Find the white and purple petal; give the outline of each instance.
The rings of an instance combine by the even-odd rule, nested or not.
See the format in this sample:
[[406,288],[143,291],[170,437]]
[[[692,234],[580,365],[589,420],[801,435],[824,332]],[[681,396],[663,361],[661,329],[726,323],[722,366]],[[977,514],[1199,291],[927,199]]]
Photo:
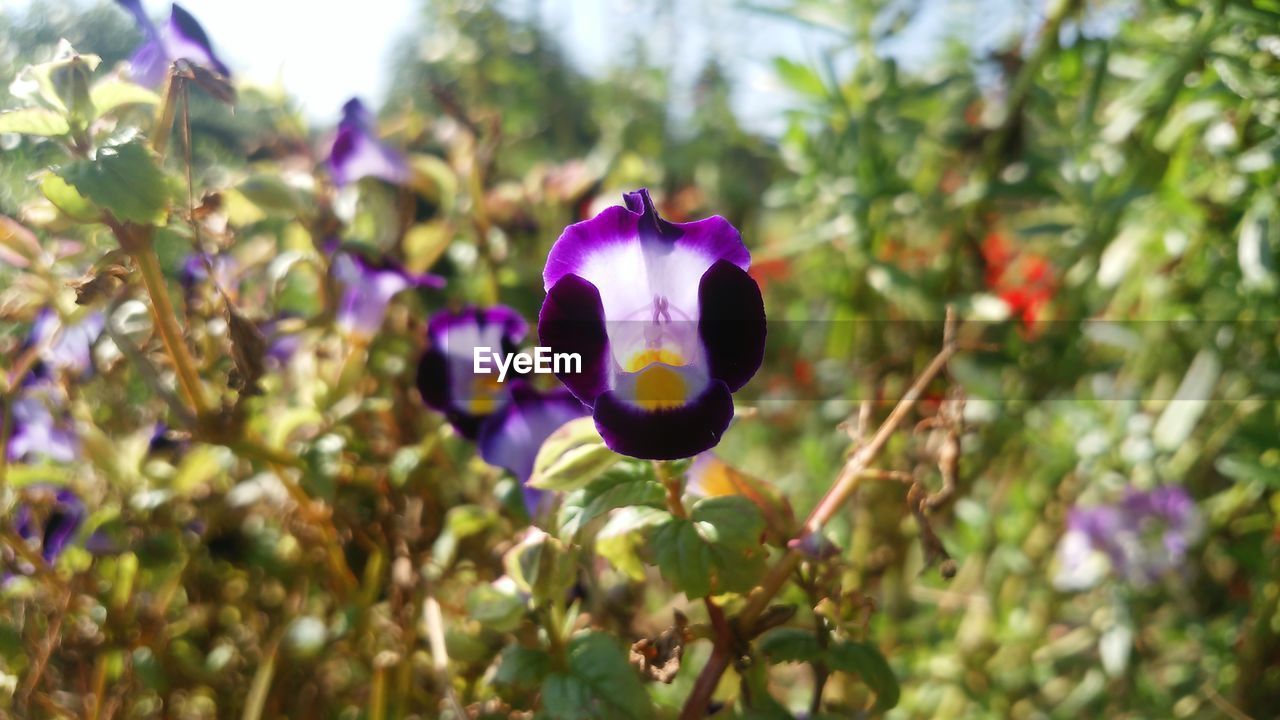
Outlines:
[[509,385],[510,401],[498,412],[482,424],[478,441],[481,456],[487,463],[507,469],[521,484],[527,510],[535,518],[545,507],[550,495],[528,485],[538,452],[545,440],[556,430],[569,421],[588,415],[589,409],[563,388],[541,393],[525,380],[514,380]]
[[380,140],[376,133],[375,119],[359,100],[353,98],[344,105],[343,117],[338,126],[327,161],[331,177],[336,185],[340,187],[367,177],[375,177],[393,184],[403,183],[411,177],[411,170],[404,156]]
[[475,374],[474,360],[476,348],[487,348],[499,358],[514,353],[527,333],[527,324],[517,312],[507,306],[494,306],[486,308],[467,308],[456,312],[442,311],[432,317],[427,328],[428,347],[420,360],[417,381],[419,390],[427,405],[443,413],[463,437],[475,439],[485,418],[501,410],[509,400],[509,389],[497,382],[497,374]]
[[[574,352],[582,358],[582,372],[559,376],[576,397],[595,408],[597,424],[613,450],[646,458],[684,457],[715,446],[733,414],[730,394],[743,386],[757,371],[763,359],[766,326],[763,302],[757,283],[746,273],[751,258],[737,230],[723,218],[714,217],[691,223],[673,223],[662,219],[645,189],[624,195],[625,207],[609,207],[594,218],[568,227],[552,248],[543,275],[547,295],[539,319],[540,341],[555,352]],[[647,415],[661,417],[662,429],[643,418]],[[627,437],[635,433],[649,433],[649,438]]]
[[333,275],[343,286],[336,317],[339,327],[351,334],[366,339],[372,338],[380,329],[385,318],[388,307],[393,297],[403,291],[412,288],[442,288],[445,280],[436,275],[412,273],[389,263],[377,264],[356,253],[344,252],[335,256],[332,269]]

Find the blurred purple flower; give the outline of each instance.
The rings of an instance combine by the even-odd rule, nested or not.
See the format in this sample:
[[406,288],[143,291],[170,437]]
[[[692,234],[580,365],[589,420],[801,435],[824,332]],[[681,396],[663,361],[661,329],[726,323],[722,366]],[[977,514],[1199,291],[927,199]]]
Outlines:
[[375,264],[357,253],[341,252],[334,256],[332,267],[333,276],[343,286],[336,319],[339,327],[351,334],[367,340],[379,331],[385,318],[388,306],[395,295],[409,288],[442,288],[446,281],[437,275],[411,273],[391,263]]
[[144,41],[134,52],[130,59],[132,76],[135,81],[146,86],[157,87],[163,84],[174,61],[182,59],[215,71],[223,76],[230,77],[230,70],[217,56],[206,33],[192,15],[176,3],[172,5],[168,21],[163,28],[158,28],[147,15],[140,0],[116,0],[119,4],[132,14],[139,29],[143,33]]
[[37,544],[42,557],[47,564],[53,564],[79,530],[87,516],[84,504],[74,492],[68,489],[46,486],[27,490],[38,492],[42,491],[54,493],[51,502],[37,503],[23,503],[18,506],[15,517],[15,524],[18,535],[30,544]]
[[408,180],[412,173],[404,156],[381,141],[377,136],[375,118],[364,106],[359,99],[353,98],[343,106],[343,115],[336,132],[327,162],[334,183],[341,187],[365,177],[376,177],[393,184],[398,184]]
[[1183,563],[1190,545],[1199,535],[1201,524],[1199,514],[1191,497],[1180,487],[1166,486],[1147,491],[1129,488],[1118,503],[1071,509],[1068,516],[1067,529],[1058,548],[1060,571],[1054,581],[1061,589],[1076,590],[1093,586],[1108,570],[1136,587],[1144,587]]
[[461,435],[477,441],[481,456],[486,462],[510,471],[521,484],[526,508],[534,518],[544,509],[551,495],[527,485],[539,449],[548,436],[566,422],[588,414],[588,409],[563,387],[542,393],[521,377],[498,383],[496,374],[478,374],[474,372],[474,348],[487,347],[501,358],[514,353],[527,333],[527,323],[513,310],[502,305],[483,309],[469,308],[456,312],[442,311],[431,318],[427,330],[429,346],[418,366],[418,387],[427,405],[443,413]]
[[574,395],[593,408],[595,423],[610,448],[622,454],[649,459],[687,458],[716,446],[734,415],[732,393],[750,381],[762,362],[767,322],[759,286],[747,273],[751,257],[737,229],[719,215],[689,223],[671,223],[660,216],[646,189],[624,194],[625,207],[611,206],[592,219],[569,226],[551,248],[544,271],[545,299],[539,316],[539,340],[555,352],[575,352],[582,358],[582,372],[559,376]]
[[210,267],[213,271],[212,276],[217,288],[234,295],[237,283],[238,264],[232,256],[220,254],[213,255],[197,252],[189,255],[184,259],[179,274],[179,281],[188,293],[192,292],[196,286],[210,280]]
[[87,313],[71,324],[65,324],[56,311],[45,307],[37,314],[23,348],[37,347],[37,361],[27,381],[40,381],[62,373],[75,377],[83,376],[92,370],[92,346],[103,332],[105,321],[103,314],[97,311]]
[[16,462],[29,462],[46,459],[58,462],[71,462],[76,458],[79,448],[78,440],[66,413],[59,410],[55,398],[56,388],[51,382],[42,381],[24,386],[21,392],[13,401],[10,409],[11,421],[11,431],[6,452],[9,460]]

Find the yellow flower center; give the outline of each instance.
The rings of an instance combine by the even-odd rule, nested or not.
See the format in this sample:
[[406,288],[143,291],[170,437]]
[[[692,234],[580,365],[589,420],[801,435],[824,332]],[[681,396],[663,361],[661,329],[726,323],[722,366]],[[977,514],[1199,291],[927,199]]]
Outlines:
[[496,411],[498,407],[498,401],[501,391],[501,385],[494,374],[475,376],[472,389],[472,396],[467,403],[468,412],[474,415],[481,416],[490,414]]
[[684,358],[676,352],[662,348],[652,348],[640,351],[631,356],[624,369],[628,372],[637,372],[649,365],[659,363],[671,366],[681,366],[686,364]]
[[637,376],[635,384],[635,403],[644,410],[658,410],[675,408],[684,405],[687,387],[683,377],[669,365],[658,363],[651,365]]

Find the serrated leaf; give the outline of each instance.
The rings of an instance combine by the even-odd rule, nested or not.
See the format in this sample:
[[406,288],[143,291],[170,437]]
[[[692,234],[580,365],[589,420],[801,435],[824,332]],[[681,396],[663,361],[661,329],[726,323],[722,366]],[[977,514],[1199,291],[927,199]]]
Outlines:
[[759,642],[759,649],[771,663],[812,662],[820,658],[823,652],[813,631],[796,628],[778,628],[766,634]]
[[632,720],[647,720],[654,716],[652,703],[642,683],[612,638],[602,633],[586,633],[573,638],[569,645],[568,671],[547,676],[542,687],[543,712],[555,720],[593,720],[597,718],[626,718]]
[[616,508],[631,506],[661,507],[665,496],[665,491],[652,474],[648,465],[637,463],[629,463],[609,470],[585,487],[571,492],[565,496],[561,506],[559,522],[562,537],[569,538],[574,536],[586,523]]
[[54,137],[64,135],[70,131],[68,122],[62,114],[53,110],[42,108],[24,108],[0,113],[0,133],[13,133],[44,137]]
[[691,600],[728,592],[744,592],[753,586],[763,571],[765,554],[760,537],[764,524],[758,508],[740,495],[702,499],[694,506],[689,519],[675,518],[653,530],[649,544],[662,575],[679,591],[683,591]]
[[898,703],[900,691],[897,679],[887,661],[876,647],[868,643],[842,642],[829,647],[825,656],[826,663],[830,669],[859,675],[862,679],[876,694],[876,709],[882,712],[895,707]]
[[122,220],[151,225],[163,224],[167,214],[169,199],[165,176],[149,150],[137,140],[124,144],[100,149],[95,159],[78,161],[57,171],[58,175],[75,188],[84,196]]
[[126,105],[153,105],[159,103],[161,97],[151,90],[136,84],[120,80],[105,80],[94,85],[90,91],[90,99],[98,115],[104,115]]

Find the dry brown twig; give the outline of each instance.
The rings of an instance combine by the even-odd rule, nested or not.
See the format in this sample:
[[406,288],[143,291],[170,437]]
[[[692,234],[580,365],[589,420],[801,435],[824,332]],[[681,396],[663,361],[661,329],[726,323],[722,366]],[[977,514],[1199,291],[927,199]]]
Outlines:
[[[916,379],[870,438],[853,452],[826,493],[805,522],[799,539],[820,531],[853,495],[890,439],[910,414],[931,382],[944,371],[948,363],[958,350],[957,335],[957,321],[954,308],[947,306],[942,347]],[[735,626],[748,640],[758,634],[757,622],[772,600],[785,585],[805,557],[800,549],[794,548],[787,551],[772,567],[758,586],[749,593],[746,604],[735,619]],[[680,714],[680,720],[698,720],[705,717],[713,694],[733,658],[724,643],[717,642]]]

